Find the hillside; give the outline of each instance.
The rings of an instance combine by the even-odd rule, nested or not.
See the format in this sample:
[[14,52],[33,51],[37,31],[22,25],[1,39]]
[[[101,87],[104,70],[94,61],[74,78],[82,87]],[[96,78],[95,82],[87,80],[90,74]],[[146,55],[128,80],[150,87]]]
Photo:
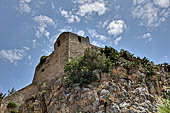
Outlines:
[[[50,71],[52,74],[51,78],[45,79],[46,75],[43,75],[42,82],[39,77],[36,81],[34,77],[33,84],[3,99],[0,110],[0,113],[67,113],[156,113],[159,105],[159,99],[163,98],[166,99],[170,99],[170,65],[166,63],[158,65],[156,65],[145,57],[144,58],[136,57],[132,54],[127,51],[123,50],[123,49],[119,52],[113,48],[110,47],[100,48],[92,46],[84,49],[83,54],[79,55],[75,55],[75,57],[67,61],[63,68],[64,73],[60,72],[61,76],[55,75],[59,73],[54,73]],[[51,65],[54,60],[53,54],[49,56],[45,56],[41,57],[40,62],[36,69],[37,75],[47,71]],[[43,72],[40,73],[39,70]]]

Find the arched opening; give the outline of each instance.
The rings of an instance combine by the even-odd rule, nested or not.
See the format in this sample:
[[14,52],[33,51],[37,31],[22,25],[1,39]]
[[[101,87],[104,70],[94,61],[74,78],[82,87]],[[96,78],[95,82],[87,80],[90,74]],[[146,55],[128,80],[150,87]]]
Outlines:
[[60,40],[58,40],[58,48],[60,45]]
[[78,38],[79,42],[81,42],[81,37],[79,35]]

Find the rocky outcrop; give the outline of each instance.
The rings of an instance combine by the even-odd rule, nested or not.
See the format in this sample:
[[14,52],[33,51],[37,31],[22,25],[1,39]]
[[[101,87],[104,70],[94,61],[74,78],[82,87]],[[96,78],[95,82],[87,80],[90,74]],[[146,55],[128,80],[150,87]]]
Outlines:
[[72,33],[64,33],[59,36],[56,42],[54,47],[55,49],[50,56],[43,56],[40,61],[36,68],[34,78],[32,84],[10,95],[3,99],[0,108],[0,113],[153,113],[157,112],[157,103],[159,97],[164,97],[170,99],[170,69],[165,70],[162,66],[157,66],[150,62],[145,58],[141,59],[135,57],[129,53],[125,51],[118,53],[116,50],[108,48],[103,52],[108,58],[113,57],[108,60],[108,64],[112,62],[113,65],[107,74],[96,69],[93,74],[95,74],[98,79],[91,83],[82,86],[79,84],[73,84],[72,83],[73,87],[66,87],[63,78],[65,77],[64,68],[65,64],[69,61],[84,54],[84,51],[88,48],[95,49],[95,51],[101,49],[97,47],[90,44],[88,37],[86,38],[78,36]]
[[[114,79],[107,74],[104,75],[103,74],[101,80],[88,85],[84,87],[79,87],[79,85],[76,85],[71,89],[64,87],[62,80],[59,78],[54,79],[51,81],[46,82],[42,85],[38,94],[33,96],[25,101],[25,103],[20,106],[19,107],[19,112],[22,113],[121,113],[148,113],[150,112],[155,113],[156,111],[156,107],[159,94],[155,93],[150,93],[150,88],[145,84],[141,84],[134,85],[135,83],[134,82],[130,82],[128,83],[124,80],[115,81],[115,79]],[[153,92],[156,92],[156,88],[155,91]]]

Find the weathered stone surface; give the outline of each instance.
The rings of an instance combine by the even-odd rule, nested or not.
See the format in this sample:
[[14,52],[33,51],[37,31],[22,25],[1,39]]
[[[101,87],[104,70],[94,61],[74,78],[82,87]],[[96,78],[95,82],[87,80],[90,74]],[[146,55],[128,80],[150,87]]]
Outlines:
[[[170,78],[167,79],[167,73],[163,70],[156,74],[161,75],[161,84],[152,80],[147,83],[144,82],[144,80],[140,83],[135,82],[137,78],[137,75],[141,75],[145,80],[146,73],[144,73],[144,69],[142,68],[138,70],[131,69],[129,72],[130,73],[129,80],[127,80],[127,72],[125,68],[119,67],[112,72],[112,76],[108,73],[101,73],[101,78],[97,70],[94,71],[98,76],[99,80],[95,82],[82,87],[81,88],[78,84],[74,84],[74,87],[71,89],[64,87],[63,82],[61,77],[64,73],[64,66],[68,60],[79,56],[83,54],[84,50],[88,48],[98,49],[89,43],[89,39],[82,37],[76,35],[72,33],[64,33],[59,36],[54,46],[54,52],[50,55],[47,58],[43,64],[39,64],[36,68],[34,78],[32,84],[18,91],[2,100],[2,103],[0,107],[0,113],[10,113],[10,110],[6,107],[9,101],[14,101],[18,106],[19,113],[153,113],[157,112],[156,108],[156,104],[158,100],[158,96],[163,92],[168,99],[170,96],[170,90],[165,87],[170,85]],[[122,58],[122,63],[124,60]],[[115,76],[118,75],[118,78]]]

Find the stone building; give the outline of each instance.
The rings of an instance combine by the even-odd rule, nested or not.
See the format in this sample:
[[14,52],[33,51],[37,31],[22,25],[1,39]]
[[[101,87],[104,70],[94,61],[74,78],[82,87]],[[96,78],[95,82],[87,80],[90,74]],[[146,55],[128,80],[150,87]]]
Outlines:
[[60,76],[63,74],[64,70],[64,66],[69,60],[74,58],[83,54],[83,53],[86,48],[90,48],[91,46],[90,42],[88,37],[85,38],[69,32],[63,32],[58,38],[54,45],[54,52],[50,55],[47,58],[44,64],[43,65],[39,64],[36,69],[33,81],[33,84],[40,84],[44,81],[46,80],[50,80],[51,78],[56,76]]
[[85,37],[79,36],[70,32],[63,32],[58,38],[54,45],[54,50],[47,58],[46,56],[45,62],[42,63],[44,64],[39,63],[36,68],[33,80],[31,84],[20,90],[11,95],[7,96],[2,102],[0,109],[0,113],[9,113],[6,111],[6,107],[9,101],[12,100],[16,102],[19,105],[23,104],[24,100],[26,100],[37,93],[38,93],[39,89],[39,85],[40,86],[46,81],[48,81],[56,77],[59,77],[63,75],[64,73],[64,66],[69,60],[79,56],[83,54],[86,48],[95,48],[95,46],[91,45],[88,37]]

